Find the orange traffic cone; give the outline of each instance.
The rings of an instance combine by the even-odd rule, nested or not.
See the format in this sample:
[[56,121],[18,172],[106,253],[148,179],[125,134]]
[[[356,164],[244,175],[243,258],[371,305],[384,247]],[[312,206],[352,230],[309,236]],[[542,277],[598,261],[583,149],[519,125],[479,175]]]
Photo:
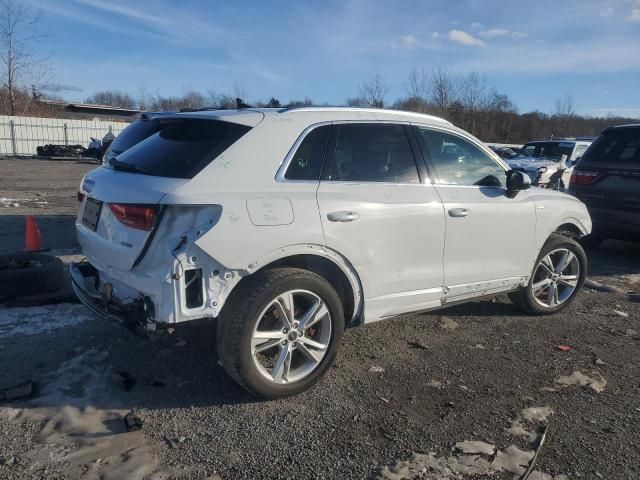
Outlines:
[[41,236],[34,217],[33,215],[28,215],[26,218],[26,227],[25,250],[27,252],[37,252],[43,250]]

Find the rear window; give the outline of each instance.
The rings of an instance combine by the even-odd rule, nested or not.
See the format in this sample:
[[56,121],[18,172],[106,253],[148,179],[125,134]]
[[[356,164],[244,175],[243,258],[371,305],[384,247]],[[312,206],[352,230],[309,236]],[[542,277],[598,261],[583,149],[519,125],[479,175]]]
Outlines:
[[122,153],[136,144],[157,132],[160,128],[160,124],[157,120],[142,118],[135,121],[125,128],[113,141],[105,154],[105,159],[112,158]]
[[594,164],[605,163],[627,164],[640,165],[640,128],[627,128],[625,129],[615,129],[607,131],[600,135],[587,150],[581,160],[581,164],[586,163]]
[[[120,136],[114,141],[113,150],[117,151],[120,147],[125,148],[122,153],[113,155],[110,159],[113,168],[147,175],[178,178],[192,178],[252,128],[247,126],[228,122],[200,119],[172,119],[153,121],[151,127],[157,130],[141,141],[137,138],[151,132],[141,128],[131,132],[121,145],[116,143]],[[127,147],[126,142],[135,142],[132,147]]]

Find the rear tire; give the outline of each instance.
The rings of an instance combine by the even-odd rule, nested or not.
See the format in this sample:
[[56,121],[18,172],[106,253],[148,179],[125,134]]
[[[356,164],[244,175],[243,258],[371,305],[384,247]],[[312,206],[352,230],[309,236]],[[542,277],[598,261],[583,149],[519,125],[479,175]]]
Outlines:
[[326,279],[311,272],[295,268],[278,268],[256,273],[239,284],[229,297],[219,317],[217,340],[219,357],[227,374],[242,387],[255,396],[270,399],[285,397],[299,393],[309,388],[318,381],[332,364],[337,353],[345,324],[342,304],[336,291]]
[[586,277],[587,267],[587,260],[586,255],[581,245],[571,238],[558,234],[552,234],[543,247],[536,261],[531,277],[527,286],[508,295],[513,303],[528,313],[536,315],[545,315],[557,313],[565,309],[574,301],[582,286]]

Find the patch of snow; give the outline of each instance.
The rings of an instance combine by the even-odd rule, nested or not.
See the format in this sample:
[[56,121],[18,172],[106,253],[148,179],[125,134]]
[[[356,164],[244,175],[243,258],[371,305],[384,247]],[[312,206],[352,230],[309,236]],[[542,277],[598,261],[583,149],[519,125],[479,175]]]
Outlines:
[[494,455],[496,448],[494,445],[481,441],[468,441],[458,442],[455,444],[455,448],[460,451],[466,454],[481,454]]
[[95,318],[85,307],[79,304],[60,304],[44,306],[17,308],[4,308],[0,307],[0,338],[5,337],[10,337],[16,335],[34,335],[48,332],[57,329],[76,325]]
[[577,370],[572,373],[571,375],[558,377],[554,381],[555,385],[560,387],[577,386],[589,388],[600,394],[604,389],[607,383],[603,376],[599,372],[595,371],[591,372],[591,377]]

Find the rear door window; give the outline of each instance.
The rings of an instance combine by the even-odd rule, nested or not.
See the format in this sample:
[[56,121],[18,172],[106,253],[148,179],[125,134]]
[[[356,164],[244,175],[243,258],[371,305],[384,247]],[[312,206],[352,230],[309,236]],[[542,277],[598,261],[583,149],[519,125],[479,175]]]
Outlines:
[[586,164],[614,164],[632,165],[636,167],[640,167],[640,128],[622,128],[607,131],[598,137],[585,153],[581,161],[581,165]]
[[359,182],[412,183],[420,183],[418,172],[407,134],[404,126],[400,124],[339,124],[335,149],[332,155],[328,156],[322,176],[323,180],[334,181]]
[[308,133],[301,143],[291,159],[285,175],[286,180],[319,180],[330,128],[330,125],[316,127]]
[[[223,121],[200,119],[172,119],[159,123],[158,131],[119,154],[110,158],[111,164],[114,168],[147,175],[188,179],[194,176],[251,129],[247,126]],[[117,148],[115,140],[113,149]]]

